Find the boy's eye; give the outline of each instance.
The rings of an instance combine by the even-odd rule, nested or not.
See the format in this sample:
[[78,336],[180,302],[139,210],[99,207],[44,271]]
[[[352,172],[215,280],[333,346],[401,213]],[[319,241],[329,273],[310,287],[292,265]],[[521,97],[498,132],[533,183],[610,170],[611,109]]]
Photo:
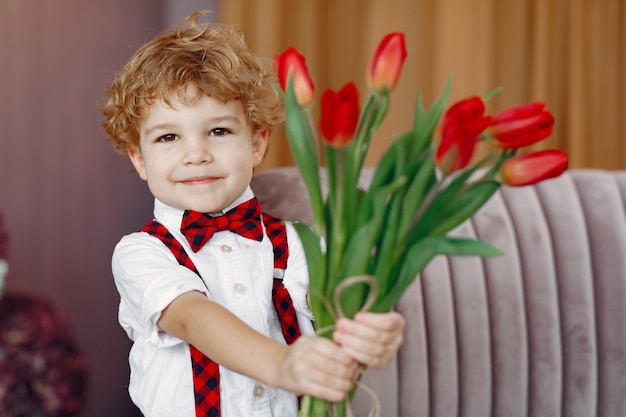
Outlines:
[[209,136],[225,136],[232,132],[229,130],[225,128],[214,128],[216,129],[212,129],[209,133]]
[[158,140],[160,142],[171,142],[176,140],[177,138],[178,137],[174,134],[167,134],[159,137]]

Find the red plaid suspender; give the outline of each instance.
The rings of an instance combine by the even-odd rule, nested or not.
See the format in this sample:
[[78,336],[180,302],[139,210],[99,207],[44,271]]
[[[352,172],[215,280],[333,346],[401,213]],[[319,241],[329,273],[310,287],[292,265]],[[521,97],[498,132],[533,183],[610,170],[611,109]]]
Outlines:
[[[190,348],[193,376],[196,417],[220,417],[219,365],[206,356],[191,344]],[[287,290],[282,283],[282,279],[274,277],[272,298],[285,340],[289,344],[293,343],[301,334],[292,300]],[[263,222],[274,249],[274,270],[284,270],[287,264],[288,250],[286,229],[282,220],[267,214],[263,214]],[[166,228],[153,219],[140,230],[146,232],[158,238],[168,247],[180,264],[200,275],[195,266],[182,246]]]
[[[279,320],[283,334],[287,343],[291,345],[301,334],[300,329],[291,298],[287,290],[283,284],[281,278],[277,278],[275,274],[272,297],[273,301]],[[284,271],[287,266],[288,252],[288,248],[286,228],[284,222],[277,218],[267,214],[263,214],[263,222],[266,228],[266,232],[272,243],[274,252],[274,270]]]

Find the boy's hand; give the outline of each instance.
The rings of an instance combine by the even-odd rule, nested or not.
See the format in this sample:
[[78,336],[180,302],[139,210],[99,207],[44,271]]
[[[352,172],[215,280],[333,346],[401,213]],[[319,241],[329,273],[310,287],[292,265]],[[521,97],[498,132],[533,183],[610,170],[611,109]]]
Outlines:
[[302,336],[286,349],[287,355],[280,368],[275,381],[271,384],[298,394],[307,394],[334,402],[338,402],[344,400],[356,381],[358,363],[348,353],[331,341],[322,337],[308,336]]
[[343,350],[363,365],[378,369],[385,367],[393,358],[396,354],[403,341],[403,333],[405,325],[405,319],[398,312],[380,313],[358,312],[353,320],[342,318],[337,321],[333,338],[336,343],[342,346]]

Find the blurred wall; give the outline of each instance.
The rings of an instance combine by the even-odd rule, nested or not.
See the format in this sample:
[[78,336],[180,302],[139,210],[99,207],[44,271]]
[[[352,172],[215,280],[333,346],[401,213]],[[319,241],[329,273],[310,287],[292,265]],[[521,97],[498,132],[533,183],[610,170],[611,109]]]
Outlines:
[[131,166],[127,159],[114,153],[109,143],[105,141],[101,124],[102,118],[97,106],[114,74],[140,45],[163,27],[172,25],[190,11],[201,8],[214,9],[214,1],[180,0],[54,0],[0,0],[0,208],[10,233],[8,286],[11,291],[22,291],[44,296],[52,300],[68,315],[89,364],[90,382],[84,417],[120,417],[140,415],[128,398],[128,350],[131,344],[117,322],[118,296],[110,273],[110,258],[113,247],[123,234],[138,230],[151,216],[152,200],[143,182],[130,172]]
[[[242,30],[253,53],[270,58],[293,45],[304,55],[318,94],[312,108],[314,119],[319,121],[320,98],[325,88],[338,89],[350,80],[357,83],[364,103],[367,90],[365,70],[380,40],[388,33],[398,31],[405,33],[408,53],[399,81],[391,96],[389,112],[373,138],[365,165],[373,166],[387,149],[395,136],[411,129],[416,96],[420,91],[427,107],[439,96],[449,75],[455,76],[447,106],[472,95],[481,95],[501,86],[504,90],[486,102],[488,113],[494,115],[505,109],[531,101],[544,101],[557,120],[551,137],[522,151],[557,148],[567,151],[572,168],[626,169],[626,24],[626,0],[379,0],[309,1],[275,0],[264,2],[245,0],[220,0],[220,20],[235,24]],[[283,129],[276,129],[262,169],[294,164]],[[482,142],[473,160],[478,161],[494,148]]]

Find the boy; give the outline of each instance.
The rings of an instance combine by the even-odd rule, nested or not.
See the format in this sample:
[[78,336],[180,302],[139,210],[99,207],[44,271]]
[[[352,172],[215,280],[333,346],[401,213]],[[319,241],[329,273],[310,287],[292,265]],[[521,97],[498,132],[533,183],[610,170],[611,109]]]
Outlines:
[[[358,363],[377,368],[385,366],[396,353],[401,342],[404,319],[396,313],[376,314],[362,313],[353,320],[339,320],[333,336],[335,342],[315,336],[306,299],[308,279],[303,249],[294,228],[262,213],[249,185],[254,169],[262,162],[271,129],[282,122],[282,103],[274,88],[275,78],[262,61],[250,54],[240,36],[224,26],[200,24],[195,13],[175,31],[165,32],[141,47],[117,76],[109,90],[105,108],[105,129],[116,150],[129,156],[133,166],[155,197],[154,220],[140,232],[124,236],[113,251],[112,270],[121,299],[118,320],[134,343],[130,353],[131,377],[129,391],[133,400],[146,416],[296,416],[298,394],[310,394],[331,401],[343,400],[355,381]],[[208,231],[201,225],[215,221],[242,225],[244,236],[228,230]],[[243,215],[239,219],[223,221],[233,212]]]

